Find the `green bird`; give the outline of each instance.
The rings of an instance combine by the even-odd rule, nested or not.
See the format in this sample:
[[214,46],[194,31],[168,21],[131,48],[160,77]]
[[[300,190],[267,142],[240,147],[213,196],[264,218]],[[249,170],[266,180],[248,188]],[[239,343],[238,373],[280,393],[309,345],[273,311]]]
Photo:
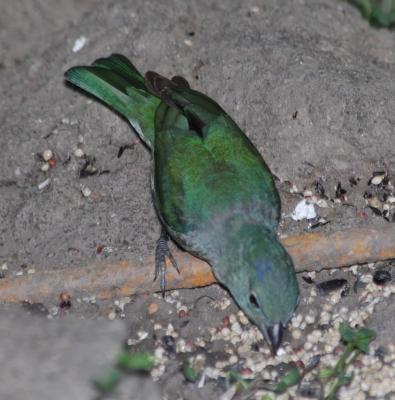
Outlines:
[[299,290],[292,259],[278,240],[277,229],[280,217],[280,200],[271,172],[258,151],[237,125],[217,103],[206,95],[192,89],[184,78],[176,75],[170,80],[150,70],[143,76],[127,58],[117,53],[109,57],[97,59],[91,66],[75,66],[64,74],[68,81],[99,99],[125,117],[152,152],[152,171],[151,178],[154,203],[163,228],[157,244],[155,276],[160,276],[162,291],[165,286],[165,257],[169,257],[176,268],[176,264],[167,246],[167,234],[181,247],[210,264],[217,279],[228,289],[235,300],[247,315],[259,328],[275,354],[281,343],[283,330],[293,314],[299,300]]

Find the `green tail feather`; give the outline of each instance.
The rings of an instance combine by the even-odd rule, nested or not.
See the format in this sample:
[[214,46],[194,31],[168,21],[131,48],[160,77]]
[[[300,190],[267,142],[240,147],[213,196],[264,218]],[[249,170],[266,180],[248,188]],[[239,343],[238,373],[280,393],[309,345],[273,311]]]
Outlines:
[[107,58],[101,58],[97,60],[90,66],[80,66],[74,67],[65,72],[65,76],[68,81],[101,100],[119,113],[128,120],[144,142],[151,148],[154,142],[154,128],[155,112],[160,102],[160,99],[149,93],[144,84],[144,78],[128,59],[122,55],[114,54]]

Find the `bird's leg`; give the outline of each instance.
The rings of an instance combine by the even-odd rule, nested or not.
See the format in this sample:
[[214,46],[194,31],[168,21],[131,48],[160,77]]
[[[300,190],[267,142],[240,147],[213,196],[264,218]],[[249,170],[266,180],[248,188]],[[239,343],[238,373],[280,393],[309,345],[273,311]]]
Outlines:
[[155,271],[154,282],[160,276],[160,286],[162,293],[163,298],[165,295],[166,277],[165,279],[166,271],[166,257],[169,258],[174,268],[179,272],[178,266],[168,247],[168,235],[165,229],[162,226],[160,237],[157,242],[155,256]]

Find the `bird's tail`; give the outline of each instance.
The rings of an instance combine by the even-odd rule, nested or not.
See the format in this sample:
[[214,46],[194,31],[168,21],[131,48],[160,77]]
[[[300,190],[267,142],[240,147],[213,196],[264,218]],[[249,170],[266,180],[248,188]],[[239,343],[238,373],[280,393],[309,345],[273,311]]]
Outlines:
[[112,54],[110,57],[97,59],[91,66],[76,66],[66,71],[65,76],[66,80],[99,99],[119,113],[128,120],[144,142],[151,148],[154,141],[154,128],[155,112],[160,102],[160,99],[148,91],[144,82],[144,78],[131,62],[124,56],[117,54]]

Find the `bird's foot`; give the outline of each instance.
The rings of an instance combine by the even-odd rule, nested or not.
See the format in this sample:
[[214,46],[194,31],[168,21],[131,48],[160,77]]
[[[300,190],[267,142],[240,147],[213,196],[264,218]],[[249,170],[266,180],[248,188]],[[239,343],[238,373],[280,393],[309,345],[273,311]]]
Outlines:
[[169,249],[168,242],[168,236],[165,230],[162,228],[160,237],[157,242],[155,256],[155,271],[154,282],[159,276],[160,280],[160,287],[162,292],[162,296],[165,297],[166,279],[166,257],[170,260],[173,266],[179,274],[178,266],[176,261],[171,253]]

